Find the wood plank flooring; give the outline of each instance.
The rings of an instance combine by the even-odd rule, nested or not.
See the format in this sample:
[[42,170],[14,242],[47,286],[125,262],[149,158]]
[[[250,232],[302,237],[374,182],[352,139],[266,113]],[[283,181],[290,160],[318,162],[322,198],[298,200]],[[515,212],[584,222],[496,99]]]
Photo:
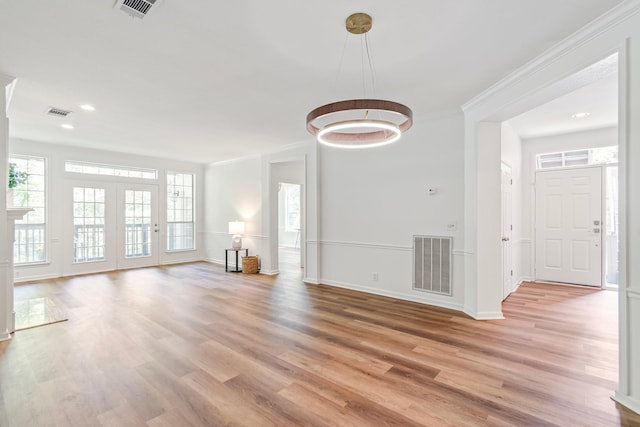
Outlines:
[[17,332],[12,340],[0,344],[0,426],[455,426],[640,426],[640,417],[621,409],[610,399],[617,382],[617,294],[578,287],[526,283],[504,303],[505,321],[475,321],[452,311],[347,290],[302,283],[296,268],[277,277],[225,273],[223,268],[205,262],[73,277],[17,286],[17,298],[48,296],[68,314],[67,322]]

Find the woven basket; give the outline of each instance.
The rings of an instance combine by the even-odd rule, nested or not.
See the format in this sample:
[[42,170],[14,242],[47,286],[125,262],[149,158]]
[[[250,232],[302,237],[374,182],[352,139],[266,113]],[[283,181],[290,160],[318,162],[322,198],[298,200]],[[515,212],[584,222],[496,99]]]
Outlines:
[[243,257],[242,258],[242,272],[247,274],[251,274],[258,273],[258,256],[245,256]]

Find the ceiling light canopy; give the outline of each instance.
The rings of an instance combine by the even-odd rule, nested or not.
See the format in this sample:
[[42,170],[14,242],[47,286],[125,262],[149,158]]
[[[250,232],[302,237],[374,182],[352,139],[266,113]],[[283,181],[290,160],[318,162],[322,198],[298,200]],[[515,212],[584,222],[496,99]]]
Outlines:
[[82,110],[89,111],[94,111],[96,110],[94,106],[90,104],[83,104],[79,106]]
[[[397,102],[378,99],[365,99],[348,100],[331,103],[316,108],[309,113],[306,120],[308,131],[317,137],[318,142],[330,146],[345,148],[366,148],[390,144],[400,139],[401,135],[413,125],[412,112],[410,108]],[[366,49],[372,80],[374,75],[366,33],[372,28],[372,19],[367,13],[355,13],[348,17],[345,25],[348,32],[354,34],[364,34]]]

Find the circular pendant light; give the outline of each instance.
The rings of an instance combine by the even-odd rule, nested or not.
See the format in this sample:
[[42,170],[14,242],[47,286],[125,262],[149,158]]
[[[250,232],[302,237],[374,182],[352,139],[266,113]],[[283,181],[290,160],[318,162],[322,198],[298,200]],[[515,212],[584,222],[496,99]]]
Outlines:
[[[344,148],[367,148],[390,144],[398,140],[404,131],[408,130],[412,125],[413,119],[411,109],[403,104],[391,101],[376,99],[353,99],[327,104],[316,108],[309,113],[306,118],[307,130],[317,138],[318,142],[330,146]],[[372,20],[369,15],[362,13],[351,14],[347,19],[345,27],[351,34],[366,34],[372,27]],[[369,57],[369,64],[373,63]]]

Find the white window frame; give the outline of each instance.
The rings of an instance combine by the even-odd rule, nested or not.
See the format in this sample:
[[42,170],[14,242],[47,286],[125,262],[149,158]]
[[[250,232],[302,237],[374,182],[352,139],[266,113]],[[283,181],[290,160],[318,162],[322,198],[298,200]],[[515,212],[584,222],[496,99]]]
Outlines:
[[127,166],[103,164],[77,161],[67,160],[65,163],[65,172],[94,175],[109,176],[125,178],[130,178],[148,180],[158,180],[158,170],[154,169],[140,168]]
[[[47,240],[48,232],[48,217],[47,213],[48,195],[48,187],[47,183],[48,175],[47,161],[46,157],[18,154],[9,154],[8,163],[14,163],[15,160],[28,160],[42,161],[42,167],[43,171],[42,175],[42,190],[29,190],[29,180],[26,184],[26,190],[22,185],[13,190],[19,192],[25,191],[42,193],[43,206],[34,206],[28,203],[17,205],[15,207],[42,209],[43,222],[30,222],[31,218],[36,216],[35,212],[30,212],[26,214],[24,218],[15,222],[14,249],[14,265],[19,266],[44,264],[48,263],[48,244]],[[37,245],[43,245],[41,259],[28,261],[19,261],[20,252],[20,246]],[[39,242],[32,242],[25,245],[21,245],[22,238],[21,233],[29,230],[27,229],[36,227],[41,228],[42,237]],[[36,174],[28,170],[26,172],[33,176]],[[29,253],[35,253],[35,248],[32,248]]]
[[[166,252],[179,252],[196,250],[196,174],[192,172],[167,171],[165,176],[166,178],[166,229],[167,237],[165,242],[166,246]],[[176,239],[175,232],[170,229],[179,223],[185,226],[190,225],[191,231],[190,239],[191,243],[190,247],[184,246],[176,248],[175,245]],[[178,176],[188,176],[192,179],[190,187],[185,185],[170,184],[169,175],[174,175],[174,180]],[[190,211],[190,220],[183,220],[175,221],[175,215],[180,211]],[[185,194],[175,194],[175,191],[180,191],[175,187],[186,188],[190,188],[191,192],[191,197],[185,197]],[[172,206],[171,198],[183,200],[182,209],[177,209],[175,205]],[[184,199],[191,199],[191,204],[190,209],[185,209]],[[173,248],[171,244],[172,240],[174,243]],[[185,235],[184,237],[190,237]]]
[[[285,216],[284,220],[285,228],[285,232],[299,232],[301,225],[301,187],[299,184],[295,184],[283,183],[284,195],[284,204]],[[289,194],[293,188],[298,188],[298,206],[297,211],[291,212],[291,209],[289,205]],[[290,227],[289,221],[289,217],[291,213],[296,214],[298,227]]]
[[[599,164],[612,164],[618,162],[617,146],[605,146],[596,148],[573,150],[560,152],[540,153],[536,155],[536,169],[541,170],[559,168],[576,167],[580,167]],[[607,152],[616,154],[610,159],[606,159],[601,156]],[[548,162],[560,163],[558,165],[550,166],[543,166]]]

